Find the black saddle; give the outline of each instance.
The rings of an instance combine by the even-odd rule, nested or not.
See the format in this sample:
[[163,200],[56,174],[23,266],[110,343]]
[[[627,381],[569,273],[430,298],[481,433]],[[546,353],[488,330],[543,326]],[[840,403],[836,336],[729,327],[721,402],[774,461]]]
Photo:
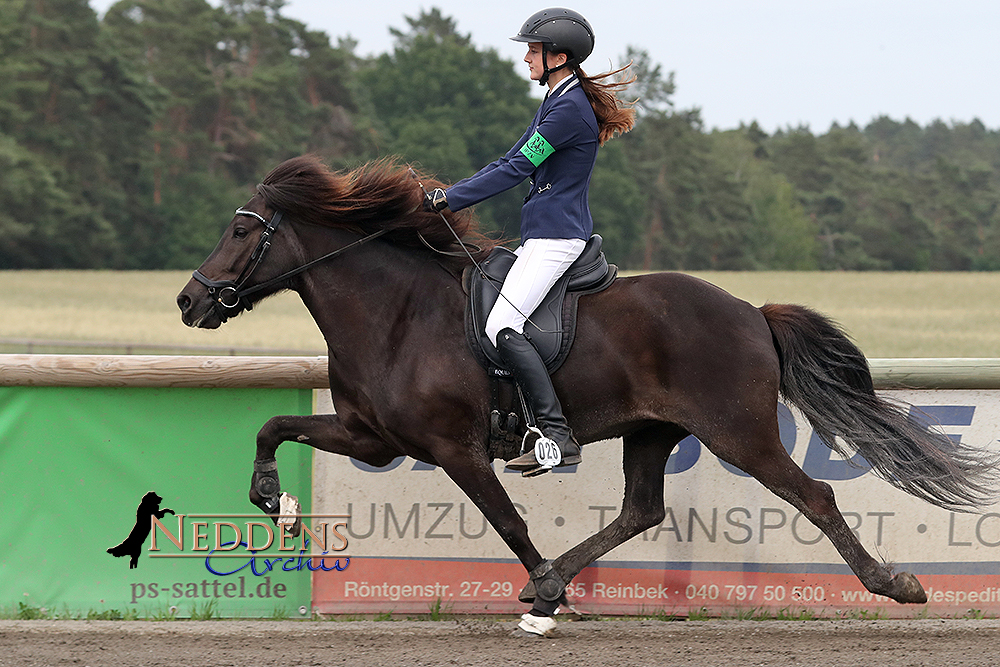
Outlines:
[[[595,234],[590,238],[581,254],[554,286],[535,312],[531,313],[523,332],[535,346],[550,373],[558,369],[568,355],[575,336],[577,305],[580,296],[599,292],[610,286],[617,276],[617,266],[608,263],[602,249],[602,238]],[[470,297],[466,312],[466,334],[473,354],[484,368],[498,375],[508,375],[495,347],[485,334],[484,328],[488,314],[499,297],[499,291],[517,256],[509,250],[498,246],[480,266],[485,276],[473,267],[467,268],[463,279],[465,288]]]

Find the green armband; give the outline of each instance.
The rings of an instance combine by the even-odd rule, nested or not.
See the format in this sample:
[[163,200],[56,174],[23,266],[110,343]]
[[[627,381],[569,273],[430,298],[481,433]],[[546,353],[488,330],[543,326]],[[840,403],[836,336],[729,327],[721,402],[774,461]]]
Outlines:
[[524,155],[535,167],[539,166],[548,156],[552,154],[555,150],[547,140],[537,131],[536,131],[520,149],[520,153]]

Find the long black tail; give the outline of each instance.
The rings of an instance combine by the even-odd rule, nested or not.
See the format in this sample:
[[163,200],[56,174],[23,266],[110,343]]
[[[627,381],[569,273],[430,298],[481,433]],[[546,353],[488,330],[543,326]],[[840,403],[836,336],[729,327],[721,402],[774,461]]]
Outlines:
[[781,362],[780,394],[800,409],[825,443],[846,458],[858,451],[877,474],[897,488],[940,507],[955,511],[972,511],[996,501],[998,456],[953,442],[948,437],[915,421],[900,409],[876,395],[866,358],[835,323],[815,312],[801,306],[768,304],[761,308],[771,330]]

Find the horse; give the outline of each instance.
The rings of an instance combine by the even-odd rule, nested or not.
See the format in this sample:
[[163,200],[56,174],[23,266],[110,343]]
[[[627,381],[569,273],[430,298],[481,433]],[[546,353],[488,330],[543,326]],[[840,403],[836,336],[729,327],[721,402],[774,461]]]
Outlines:
[[[965,512],[993,502],[996,460],[915,421],[898,406],[876,395],[865,356],[837,324],[807,307],[785,304],[754,306],[701,279],[674,271],[619,278],[606,290],[580,298],[575,344],[552,378],[570,425],[583,445],[620,436],[623,441],[624,497],[620,514],[605,527],[553,560],[545,560],[529,539],[527,527],[495,474],[487,445],[490,428],[489,379],[465,340],[462,270],[483,258],[498,243],[487,238],[469,212],[426,213],[413,173],[392,160],[375,161],[346,172],[334,172],[313,156],[288,159],[270,172],[231,221],[218,244],[177,297],[184,325],[214,329],[280,290],[297,291],[328,344],[329,380],[337,414],[273,417],[259,430],[249,499],[277,522],[278,479],[274,452],[288,440],[383,467],[401,454],[439,467],[469,496],[530,575],[518,598],[543,617],[566,601],[565,589],[578,573],[606,552],[665,520],[663,467],[681,439],[693,434],[718,458],[741,469],[798,510],[825,534],[867,590],[902,603],[926,603],[927,597],[916,577],[874,560],[843,519],[830,485],[806,476],[779,441],[778,394],[800,409],[826,444],[848,458],[857,452],[889,484],[939,507]],[[441,184],[420,175],[432,188]]]

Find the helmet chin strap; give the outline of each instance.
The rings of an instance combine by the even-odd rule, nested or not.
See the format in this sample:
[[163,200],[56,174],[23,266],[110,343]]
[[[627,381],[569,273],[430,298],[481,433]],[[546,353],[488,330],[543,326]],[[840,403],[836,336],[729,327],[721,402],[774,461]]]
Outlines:
[[542,86],[547,85],[550,74],[569,66],[569,61],[567,57],[567,61],[562,64],[550,69],[548,66],[547,57],[549,51],[547,43],[542,42],[542,53],[543,73],[539,80],[539,85]]

